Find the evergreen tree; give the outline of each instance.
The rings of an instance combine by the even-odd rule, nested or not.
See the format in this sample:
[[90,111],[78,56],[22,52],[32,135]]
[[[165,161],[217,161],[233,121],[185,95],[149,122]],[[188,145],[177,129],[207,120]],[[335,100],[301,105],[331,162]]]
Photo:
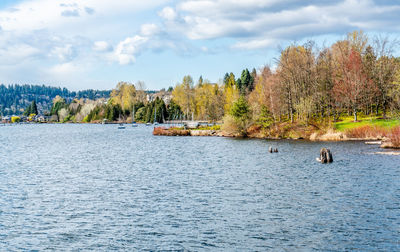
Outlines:
[[248,89],[249,92],[253,91],[254,89],[255,84],[254,84],[257,77],[257,72],[255,68],[253,68],[253,69],[250,75],[251,75],[251,78],[250,83]]
[[148,122],[152,122],[153,118],[153,103],[149,103],[146,107],[146,113],[145,120],[146,124]]
[[246,67],[246,69],[242,71],[241,78],[241,85],[240,90],[242,94],[245,94],[248,89],[249,91],[249,88],[251,84],[251,76],[249,71]]
[[246,99],[242,96],[240,96],[240,97],[233,105],[231,109],[230,113],[234,118],[239,120],[248,119],[250,115],[250,107]]
[[120,118],[123,113],[122,114],[122,109],[120,105],[118,103],[117,105],[113,105],[112,108],[112,121],[116,121],[120,119]]
[[242,93],[243,85],[242,80],[241,82],[241,78],[238,78],[236,81],[236,86],[238,90]]
[[37,106],[35,101],[33,101],[25,110],[23,114],[24,116],[28,116],[32,114],[33,114],[37,115],[38,113],[38,111]]
[[229,84],[228,83],[230,76],[227,72],[224,76],[223,82],[225,86]]
[[200,76],[197,84],[199,88],[200,87],[203,85],[203,78],[204,77]]
[[234,119],[236,123],[239,130],[240,134],[245,135],[246,135],[246,131],[248,126],[248,124],[251,118],[251,113],[250,106],[244,96],[240,96],[240,97],[233,105],[230,111],[230,114]]
[[34,100],[31,105],[31,114],[33,114],[38,115],[38,111],[37,106],[35,100]]
[[140,108],[139,108],[135,114],[135,121],[139,121],[143,122],[145,121],[146,111],[146,107],[142,107]]
[[182,115],[183,114],[179,105],[174,102],[172,99],[168,106],[167,110],[167,114],[168,120],[178,120]]
[[30,104],[25,110],[23,114],[25,116],[29,116],[31,112],[31,110],[32,104]]

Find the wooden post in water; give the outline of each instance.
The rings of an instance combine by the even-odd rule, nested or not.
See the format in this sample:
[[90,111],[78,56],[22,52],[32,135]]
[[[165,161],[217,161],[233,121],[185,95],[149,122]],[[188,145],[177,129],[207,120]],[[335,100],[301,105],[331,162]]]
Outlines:
[[269,152],[272,153],[277,153],[278,151],[278,149],[276,148],[272,148],[271,145],[269,148]]
[[326,148],[322,148],[320,151],[320,156],[319,161],[322,163],[331,163],[333,162],[333,158],[330,150]]

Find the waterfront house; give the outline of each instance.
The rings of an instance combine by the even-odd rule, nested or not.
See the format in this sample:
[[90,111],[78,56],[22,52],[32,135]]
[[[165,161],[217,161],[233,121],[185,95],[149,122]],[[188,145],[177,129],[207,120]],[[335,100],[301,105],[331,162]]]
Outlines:
[[11,121],[11,117],[9,116],[5,116],[3,117],[2,118],[2,123],[10,123]]
[[50,121],[50,116],[38,115],[40,116],[36,116],[35,121],[38,122],[46,122]]

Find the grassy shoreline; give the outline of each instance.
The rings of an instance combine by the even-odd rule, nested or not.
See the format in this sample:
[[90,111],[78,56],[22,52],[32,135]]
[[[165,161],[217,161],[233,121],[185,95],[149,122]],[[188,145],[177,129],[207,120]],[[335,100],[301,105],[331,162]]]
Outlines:
[[330,125],[324,125],[308,124],[284,122],[275,124],[267,128],[263,128],[258,125],[253,125],[248,128],[245,136],[232,132],[227,131],[223,128],[211,128],[204,127],[200,129],[191,129],[156,127],[153,132],[154,135],[181,136],[209,136],[232,137],[244,137],[262,139],[303,139],[313,141],[382,141],[382,148],[400,148],[400,120],[396,119],[385,119],[369,117],[365,117],[356,122],[352,121],[349,117]]

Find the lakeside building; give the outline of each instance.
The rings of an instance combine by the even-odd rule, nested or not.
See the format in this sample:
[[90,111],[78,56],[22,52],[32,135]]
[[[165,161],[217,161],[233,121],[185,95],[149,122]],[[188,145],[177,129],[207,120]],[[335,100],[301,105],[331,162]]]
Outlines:
[[166,105],[168,105],[172,99],[172,93],[170,92],[165,92],[159,91],[161,92],[153,93],[149,93],[146,95],[146,99],[148,102],[152,102],[158,98],[163,100]]
[[50,116],[38,115],[39,116],[35,116],[34,121],[39,122],[49,122],[50,120]]
[[11,121],[11,117],[9,116],[5,116],[1,118],[1,122],[4,123],[10,123]]

